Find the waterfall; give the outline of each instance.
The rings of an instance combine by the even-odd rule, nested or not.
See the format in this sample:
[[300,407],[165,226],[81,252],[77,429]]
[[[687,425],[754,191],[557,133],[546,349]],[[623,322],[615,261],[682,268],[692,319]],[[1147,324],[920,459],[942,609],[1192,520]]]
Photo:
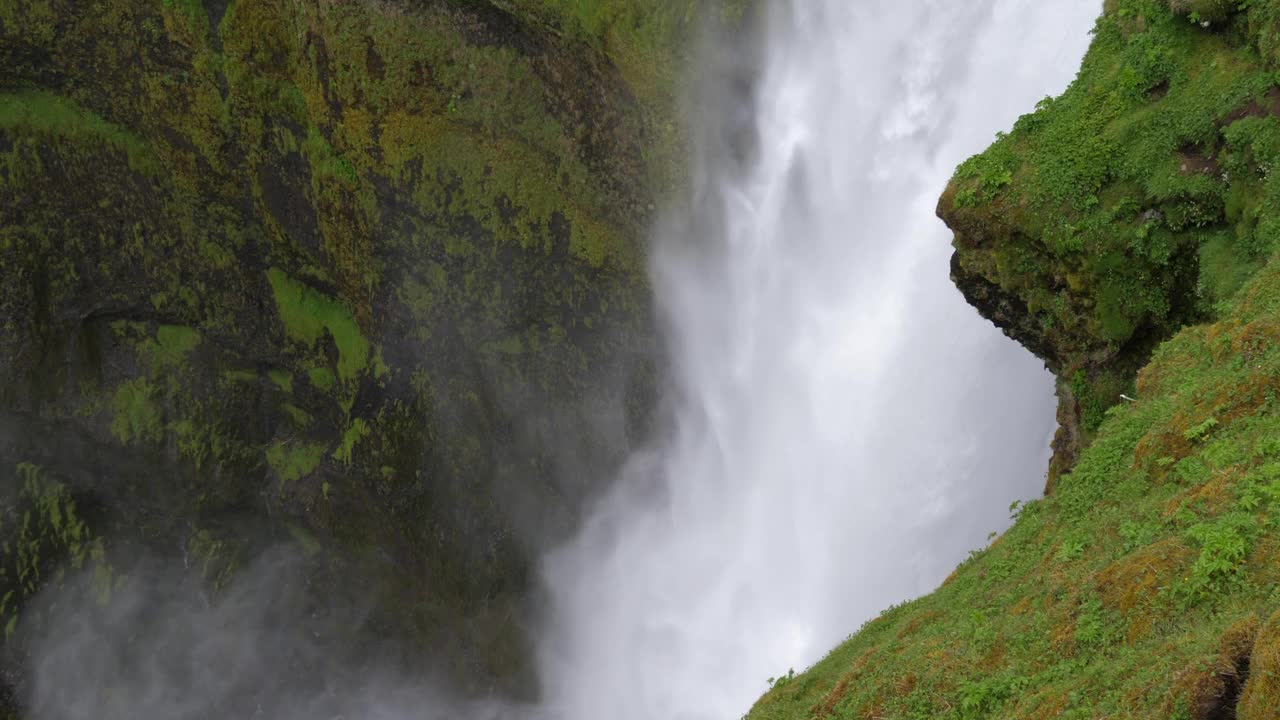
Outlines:
[[1036,360],[969,309],[948,279],[949,235],[932,210],[953,168],[1046,95],[1063,91],[1081,62],[1100,3],[1065,0],[778,0],[764,13],[764,43],[748,94],[715,87],[735,74],[710,72],[694,115],[709,119],[694,130],[692,197],[655,235],[651,260],[653,285],[668,349],[670,427],[651,448],[636,454],[576,538],[545,559],[543,576],[553,611],[539,654],[551,716],[568,720],[722,720],[741,716],[773,676],[804,668],[879,610],[932,589],[966,554],[1008,524],[1008,505],[1041,492],[1054,414],[1052,378]]

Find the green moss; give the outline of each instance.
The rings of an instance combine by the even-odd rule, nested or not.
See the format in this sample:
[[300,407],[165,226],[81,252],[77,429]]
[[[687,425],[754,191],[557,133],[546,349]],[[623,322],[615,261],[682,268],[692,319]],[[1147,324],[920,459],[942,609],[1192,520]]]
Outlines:
[[339,352],[338,375],[344,381],[354,380],[368,365],[370,358],[370,346],[349,310],[339,301],[323,294],[290,277],[282,271],[272,268],[267,273],[279,313],[289,337],[313,346],[327,335],[333,338]]
[[321,552],[323,548],[316,536],[299,524],[290,522],[287,525],[290,535],[294,538],[307,555],[315,555]]
[[1248,3],[1242,3],[1237,0],[1167,0],[1168,4],[1176,13],[1187,16],[1189,21],[1193,23],[1203,23],[1207,25],[1226,21],[1238,8]]
[[313,473],[320,464],[325,453],[325,449],[322,445],[298,442],[282,441],[274,444],[266,451],[267,462],[280,479],[287,483],[296,481]]
[[175,15],[185,24],[190,31],[203,35],[208,29],[208,15],[202,0],[161,0],[162,6]]
[[[626,242],[622,229],[602,221],[593,201],[599,201],[594,181],[581,165],[570,165],[559,178],[568,180],[567,186],[557,182],[557,176],[531,176],[520,169],[538,163],[539,149],[518,143],[495,144],[463,127],[436,118],[393,115],[387,119],[381,139],[387,161],[396,174],[404,177],[427,159],[430,175],[443,178],[446,186],[457,186],[457,191],[442,193],[437,185],[422,183],[414,197],[416,205],[437,218],[468,217],[499,238],[510,238],[526,249],[551,254],[557,241],[552,225],[562,222],[569,252],[597,268],[610,260],[631,267],[639,262],[635,247]],[[450,248],[450,254],[465,255],[476,250],[471,244],[461,242]]]
[[1080,426],[1090,436],[1098,430],[1105,418],[1106,411],[1120,401],[1121,396],[1127,393],[1133,393],[1132,382],[1123,371],[1107,370],[1097,371],[1091,374],[1079,369],[1072,375],[1069,385],[1071,395],[1080,407]]
[[300,408],[292,404],[286,403],[280,407],[298,429],[305,429],[311,426],[314,422],[314,418],[311,414]]
[[254,384],[258,382],[259,378],[259,374],[251,370],[233,369],[223,372],[222,377],[228,382],[234,384]]
[[286,393],[293,393],[293,379],[294,377],[292,373],[282,369],[277,368],[268,371],[268,378],[281,390]]
[[131,169],[153,177],[160,172],[159,163],[153,152],[143,140],[126,129],[105,120],[64,97],[52,93],[36,91],[0,93],[0,130],[19,131],[55,141],[70,141],[94,147],[103,146],[114,149],[125,156]]
[[187,555],[193,559],[205,581],[216,591],[222,590],[233,580],[240,567],[239,549],[236,541],[217,536],[209,530],[201,528],[191,533],[186,542]]
[[157,391],[146,379],[137,378],[121,384],[115,392],[113,400],[113,410],[114,414],[111,424],[112,433],[121,442],[127,444],[137,442],[157,442],[162,439],[163,428],[161,411],[156,401]]
[[344,433],[340,444],[333,454],[333,458],[347,465],[351,464],[355,446],[365,437],[369,435],[371,430],[367,423],[362,418],[354,418]]
[[139,343],[138,348],[139,355],[156,371],[178,368],[184,364],[188,356],[201,342],[202,336],[199,331],[191,327],[170,325],[161,325],[157,330],[154,340],[149,338]]
[[4,540],[0,544],[0,623],[4,628],[4,640],[10,640],[26,600],[48,586],[55,586],[70,571],[81,571],[92,565],[99,571],[107,572],[102,541],[86,523],[69,489],[63,484],[48,477],[41,467],[28,463],[20,463],[13,470],[15,484],[0,513],[0,531]]
[[309,380],[312,385],[323,392],[329,392],[333,390],[337,382],[332,372],[326,368],[313,367],[307,370],[307,375]]
[[373,374],[376,379],[384,379],[390,375],[391,369],[385,361],[382,349],[380,346],[375,349],[373,360]]
[[1276,611],[1264,624],[1250,653],[1250,675],[1241,696],[1237,716],[1240,720],[1263,720],[1274,713],[1276,708],[1280,706],[1280,611]]
[[314,125],[300,147],[303,152],[310,161],[313,173],[322,178],[334,178],[353,186],[359,183],[359,179],[351,162],[337,153]]
[[235,259],[233,253],[221,246],[207,240],[200,243],[200,251],[203,257],[209,262],[210,266],[216,270],[225,270],[229,269],[233,266]]

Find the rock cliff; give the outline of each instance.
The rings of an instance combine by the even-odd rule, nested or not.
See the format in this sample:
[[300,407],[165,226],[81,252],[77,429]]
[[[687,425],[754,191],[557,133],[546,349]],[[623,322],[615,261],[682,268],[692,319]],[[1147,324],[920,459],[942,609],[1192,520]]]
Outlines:
[[574,523],[579,506],[643,429],[651,396],[651,344],[641,239],[655,199],[671,184],[680,143],[672,110],[680,55],[698,16],[698,3],[622,0],[585,5],[557,0],[2,0],[0,6],[0,618],[9,646],[4,693],[21,683],[21,629],[40,624],[28,600],[79,572],[98,572],[108,588],[141,556],[175,559],[215,589],[264,548],[285,545],[304,557],[316,607],[361,606],[360,621],[343,626],[352,648],[369,647],[418,667],[442,667],[459,688],[518,695],[531,693],[524,626],[533,557]]

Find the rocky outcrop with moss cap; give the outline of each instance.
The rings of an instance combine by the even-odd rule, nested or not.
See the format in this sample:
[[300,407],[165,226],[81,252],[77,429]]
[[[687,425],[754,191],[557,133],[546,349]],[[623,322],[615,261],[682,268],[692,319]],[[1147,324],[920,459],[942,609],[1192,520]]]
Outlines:
[[30,597],[89,566],[109,578],[138,554],[178,557],[216,589],[263,546],[286,544],[307,557],[316,593],[327,604],[365,607],[348,639],[420,668],[444,665],[458,688],[521,694],[530,690],[522,619],[538,544],[571,527],[579,504],[643,427],[651,382],[642,236],[654,198],[670,183],[679,143],[671,108],[679,53],[697,19],[696,4],[625,0],[591,5],[543,0],[311,0],[1,0],[0,15],[0,592],[0,623],[14,639],[39,618],[23,612]]
[[1280,111],[1272,55],[1274,11],[1267,2],[1237,14],[1222,9],[1235,3],[1110,3],[1078,80],[1063,97],[1047,99],[985,152],[962,165],[940,203],[938,211],[955,232],[954,280],[974,306],[1041,358],[1059,375],[1064,417],[1051,484],[1097,429],[1105,409],[1119,400],[1155,346],[1185,324],[1216,317],[1219,304],[1231,296],[1280,243],[1280,231],[1267,147]]
[[1067,427],[1060,436],[1051,494],[1017,509],[1012,529],[961,565],[935,593],[884,612],[808,671],[779,680],[747,716],[755,720],[850,718],[1150,718],[1259,720],[1276,717],[1276,613],[1280,606],[1280,188],[1273,170],[1280,159],[1280,109],[1276,79],[1280,5],[1110,0],[1078,78],[1062,97],[1045,100],[983,154],[961,165],[938,209],[956,233],[955,279],[971,302],[1058,372]]

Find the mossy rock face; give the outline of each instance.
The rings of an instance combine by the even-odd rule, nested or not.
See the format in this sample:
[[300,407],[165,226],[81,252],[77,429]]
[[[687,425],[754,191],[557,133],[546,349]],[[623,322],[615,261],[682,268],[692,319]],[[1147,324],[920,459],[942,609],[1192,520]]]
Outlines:
[[[74,553],[60,525],[27,528],[53,568],[97,542],[104,567],[123,555],[193,553],[215,587],[263,547],[285,543],[311,559],[321,595],[354,595],[372,607],[356,635],[411,663],[429,657],[453,673],[456,686],[521,694],[531,687],[520,619],[539,545],[569,530],[585,497],[642,431],[651,391],[650,334],[641,240],[654,199],[670,185],[679,143],[671,112],[679,48],[693,26],[695,3],[611,2],[586,15],[580,3],[410,1],[0,0],[0,513],[18,518],[43,500],[19,475],[33,472],[82,523]],[[44,585],[0,577],[5,623]]]
[[1060,98],[1047,98],[984,152],[961,165],[939,204],[939,214],[955,232],[954,280],[974,306],[1059,373],[1066,417],[1060,461],[1088,443],[1100,412],[1116,402],[1156,344],[1187,323],[1209,319],[1280,244],[1280,188],[1270,178],[1280,130],[1280,87],[1276,84],[1267,28],[1274,26],[1274,3],[1260,3],[1242,13],[1214,13],[1212,27],[1188,21],[1187,12],[1209,13],[1218,5],[1169,3],[1156,0],[1109,1],[1079,77]]

